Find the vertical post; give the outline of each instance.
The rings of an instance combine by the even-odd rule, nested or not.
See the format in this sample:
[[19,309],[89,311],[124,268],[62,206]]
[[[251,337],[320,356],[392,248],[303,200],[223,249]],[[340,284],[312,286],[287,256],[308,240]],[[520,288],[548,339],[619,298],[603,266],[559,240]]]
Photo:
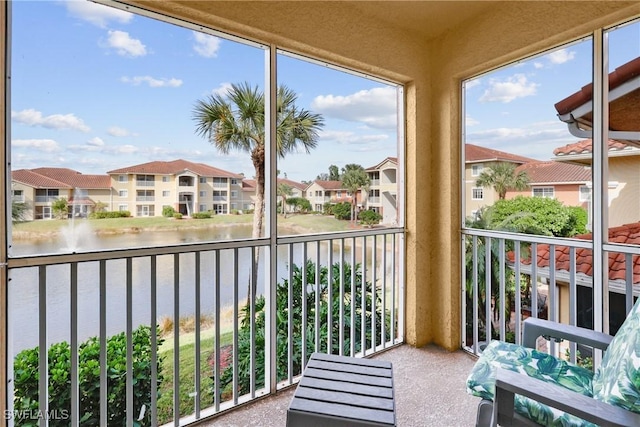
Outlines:
[[132,318],[133,302],[132,258],[126,258],[126,411],[127,425],[133,425],[134,415],[134,400],[133,377],[133,322]]
[[[47,414],[49,409],[48,404],[48,355],[47,332],[47,311],[46,266],[39,266],[39,291],[38,295],[39,307],[39,369],[39,378],[38,384],[39,392],[38,396],[39,404],[38,408],[41,414]],[[44,427],[48,426],[48,418],[44,417],[39,425]]]
[[79,368],[78,363],[79,359],[78,354],[78,264],[74,262],[70,266],[71,269],[70,274],[70,369],[71,391],[71,408],[70,419],[71,425],[79,425]]

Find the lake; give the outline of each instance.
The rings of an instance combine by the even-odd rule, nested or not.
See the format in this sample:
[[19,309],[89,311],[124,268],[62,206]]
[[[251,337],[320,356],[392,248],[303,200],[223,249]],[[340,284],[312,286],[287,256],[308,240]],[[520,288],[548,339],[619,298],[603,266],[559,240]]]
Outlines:
[[[10,352],[14,355],[23,349],[37,346],[39,314],[38,267],[11,269],[8,291],[9,305],[9,338]],[[79,250],[90,250],[93,244],[95,248],[108,249],[127,247],[160,246],[168,244],[247,238],[251,236],[251,226],[241,225],[202,230],[158,231],[95,237],[85,230]],[[47,340],[50,344],[70,340],[70,265],[55,265],[47,268],[46,287],[47,327]],[[99,316],[100,298],[98,261],[78,264],[78,335],[80,342],[99,334]],[[106,302],[107,336],[126,330],[126,260],[111,260],[106,263]],[[245,302],[251,266],[251,253],[249,249],[238,249],[238,259],[234,260],[234,250],[220,250],[220,307],[233,307],[234,265],[238,264],[238,301]],[[132,319],[134,328],[142,324],[151,324],[151,262],[149,256],[132,260],[132,290],[133,302]],[[157,256],[157,318],[174,317],[174,255]],[[197,306],[195,279],[195,253],[179,254],[179,298],[180,317],[194,314]],[[214,251],[200,254],[201,287],[199,300],[201,313],[212,315],[215,311],[216,264]],[[38,241],[22,240],[13,243],[13,256],[40,253],[68,252],[68,242],[64,238]],[[286,247],[280,247],[278,251],[277,278],[288,277],[288,256]],[[265,257],[261,255],[258,276],[258,294],[263,291]],[[293,263],[302,264],[301,245],[297,244]],[[321,262],[326,262],[328,249],[326,241],[321,244]],[[316,244],[308,244],[308,259],[315,259]],[[334,263],[340,256],[334,252]],[[345,250],[345,257],[350,257],[350,251]]]

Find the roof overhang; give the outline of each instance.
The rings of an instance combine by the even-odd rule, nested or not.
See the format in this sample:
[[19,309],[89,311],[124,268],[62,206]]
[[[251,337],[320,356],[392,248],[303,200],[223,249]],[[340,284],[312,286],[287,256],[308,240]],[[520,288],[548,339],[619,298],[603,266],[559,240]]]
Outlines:
[[[639,57],[615,69],[609,76],[609,138],[640,147],[640,116],[638,112],[640,108],[640,57]],[[593,85],[589,84],[577,92],[559,102],[555,105],[559,119],[567,124],[570,133],[578,138],[587,139],[592,139],[593,117]]]

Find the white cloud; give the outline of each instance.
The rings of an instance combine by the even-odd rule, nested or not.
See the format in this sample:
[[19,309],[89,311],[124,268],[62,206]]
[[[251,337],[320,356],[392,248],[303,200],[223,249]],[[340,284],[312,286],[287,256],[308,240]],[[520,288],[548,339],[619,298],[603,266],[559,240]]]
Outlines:
[[228,82],[222,82],[218,87],[212,90],[212,94],[214,95],[218,95],[224,97],[227,95],[232,88],[232,84]]
[[508,103],[518,98],[535,95],[539,84],[529,82],[524,74],[516,74],[510,77],[509,77],[504,80],[492,79],[489,82],[489,87],[478,100],[481,102],[499,102]]
[[465,120],[465,125],[468,126],[472,126],[480,124],[478,123],[480,122],[469,115],[466,115]]
[[104,142],[101,138],[97,137],[95,137],[87,141],[87,145],[95,147],[100,147],[104,146]]
[[322,95],[317,97],[312,101],[311,106],[312,110],[327,116],[345,120],[363,123],[370,127],[377,128],[395,128],[397,123],[397,117],[396,113],[397,105],[397,97],[395,88],[391,87],[379,87],[368,90],[363,90],[347,96]]
[[107,146],[101,151],[106,154],[119,155],[133,154],[139,152],[139,148],[129,144],[118,146]]
[[12,147],[16,147],[23,148],[31,150],[36,150],[44,152],[51,153],[59,151],[60,147],[57,142],[51,139],[18,139],[16,140],[12,140]]
[[319,139],[322,141],[334,141],[343,145],[354,145],[369,144],[378,142],[388,140],[389,136],[384,134],[368,135],[359,134],[351,131],[324,130],[319,133]]
[[137,86],[145,82],[149,87],[180,87],[184,81],[174,78],[169,79],[165,78],[156,78],[149,76],[141,76],[129,77],[123,76],[120,80],[125,83],[128,83]]
[[108,31],[107,47],[115,49],[117,53],[122,56],[130,56],[132,57],[143,56],[147,54],[146,47],[141,41],[130,37],[129,33],[117,30]]
[[544,68],[544,64],[540,62],[537,62],[537,61],[533,63],[534,68],[536,69],[540,69]]
[[34,109],[26,109],[18,112],[12,111],[11,116],[13,121],[30,126],[39,126],[51,129],[69,129],[84,132],[88,132],[90,129],[84,122],[73,114],[55,114],[47,116],[43,116],[41,112]]
[[107,131],[108,134],[115,137],[122,137],[133,136],[135,135],[128,130],[120,127],[115,126],[111,126]]
[[70,0],[65,2],[67,10],[71,15],[86,21],[101,28],[106,28],[111,21],[121,24],[129,23],[133,18],[134,15],[128,12],[114,8],[87,1]]
[[470,89],[474,87],[479,86],[481,83],[481,79],[477,78],[478,79],[473,79],[465,82],[465,87],[466,89]]
[[569,61],[573,60],[575,57],[575,51],[570,51],[565,48],[563,49],[557,50],[546,55],[546,56],[552,64],[562,64]]
[[201,56],[208,58],[215,58],[220,47],[221,40],[217,37],[194,31],[193,32],[195,43],[193,46],[194,51]]

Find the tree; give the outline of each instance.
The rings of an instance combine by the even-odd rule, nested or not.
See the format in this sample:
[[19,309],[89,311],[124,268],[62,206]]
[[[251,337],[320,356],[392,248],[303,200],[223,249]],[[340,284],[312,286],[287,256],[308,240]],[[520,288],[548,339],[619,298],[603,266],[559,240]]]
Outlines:
[[343,168],[343,172],[341,180],[343,188],[347,189],[352,195],[352,201],[351,220],[354,221],[355,217],[355,212],[357,204],[357,192],[363,189],[368,190],[370,183],[370,178],[362,166],[353,164],[348,164]]
[[[196,123],[196,134],[205,138],[223,154],[228,154],[235,149],[249,153],[255,170],[256,188],[256,199],[254,212],[252,238],[259,238],[262,234],[264,211],[265,171],[265,146],[268,142],[265,132],[265,98],[258,88],[246,83],[233,84],[226,94],[209,95],[206,99],[197,101],[193,113],[193,117]],[[281,159],[288,153],[297,151],[301,148],[308,152],[317,146],[318,133],[324,124],[323,117],[296,106],[297,96],[295,92],[285,86],[280,86],[277,91],[276,104],[276,154]],[[254,296],[258,280],[253,276],[248,299]],[[257,251],[253,266],[257,267]]]
[[335,165],[330,165],[329,168],[329,180],[336,181],[340,180],[340,175],[338,167]]
[[515,173],[516,165],[511,163],[501,162],[490,166],[480,174],[476,181],[475,185],[484,188],[493,188],[498,194],[500,200],[505,200],[506,192],[513,189],[518,190],[522,190],[526,189],[529,183],[529,178],[526,172],[522,171]]
[[277,187],[277,195],[281,197],[282,198],[281,202],[281,206],[283,217],[286,218],[286,206],[287,196],[289,196],[293,195],[292,187],[289,185],[285,183],[279,183]]
[[12,202],[12,222],[17,222],[24,221],[26,216],[27,212],[30,208],[28,204],[24,202]]
[[58,198],[51,204],[52,211],[55,217],[59,219],[63,219],[68,217],[68,201],[64,198]]

